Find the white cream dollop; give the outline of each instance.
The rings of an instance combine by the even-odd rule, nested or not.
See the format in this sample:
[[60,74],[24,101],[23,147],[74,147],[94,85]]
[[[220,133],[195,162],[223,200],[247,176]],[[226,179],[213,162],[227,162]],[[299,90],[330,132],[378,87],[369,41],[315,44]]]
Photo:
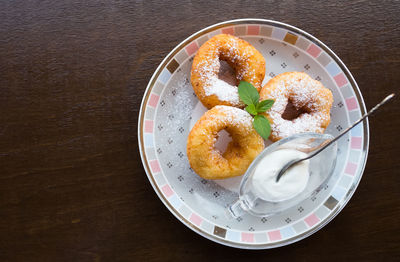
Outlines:
[[308,156],[304,153],[293,149],[280,149],[265,156],[258,164],[252,176],[251,181],[254,194],[263,200],[275,202],[283,201],[294,197],[300,193],[306,188],[309,177],[309,160],[305,160],[287,170],[277,183],[276,178],[279,172],[285,164],[292,160]]

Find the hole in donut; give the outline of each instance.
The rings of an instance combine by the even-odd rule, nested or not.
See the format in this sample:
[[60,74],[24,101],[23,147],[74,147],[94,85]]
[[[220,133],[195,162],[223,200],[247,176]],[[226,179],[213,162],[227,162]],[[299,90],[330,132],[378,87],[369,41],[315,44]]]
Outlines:
[[222,60],[220,60],[220,66],[218,74],[218,78],[229,84],[229,85],[236,86],[237,84],[236,74],[235,69],[230,66],[226,61]]
[[289,99],[288,103],[282,115],[282,118],[286,120],[293,120],[297,118],[301,115],[305,113],[310,113],[310,111],[305,107],[300,108],[296,108],[292,101]]
[[232,138],[229,133],[225,130],[221,130],[217,135],[217,140],[214,146],[216,150],[220,151],[222,155],[225,152],[229,143],[230,142],[232,141]]

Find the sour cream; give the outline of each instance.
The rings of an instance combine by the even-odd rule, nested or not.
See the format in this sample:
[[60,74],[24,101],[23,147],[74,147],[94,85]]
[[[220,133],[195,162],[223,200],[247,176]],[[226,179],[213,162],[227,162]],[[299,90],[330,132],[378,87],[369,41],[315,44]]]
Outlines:
[[251,178],[253,193],[260,198],[267,201],[278,202],[290,199],[302,192],[306,188],[309,178],[309,160],[302,161],[288,169],[278,182],[276,182],[276,178],[279,172],[285,164],[292,160],[308,156],[304,153],[293,149],[280,149],[265,156],[258,164]]

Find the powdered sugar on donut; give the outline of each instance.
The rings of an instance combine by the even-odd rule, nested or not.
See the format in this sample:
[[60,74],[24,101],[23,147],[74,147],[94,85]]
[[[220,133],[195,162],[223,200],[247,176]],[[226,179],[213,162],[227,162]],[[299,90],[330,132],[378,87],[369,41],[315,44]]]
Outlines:
[[240,105],[240,101],[238,93],[238,88],[229,84],[222,80],[217,77],[212,77],[208,83],[208,84],[204,89],[207,96],[213,95],[217,96],[219,100],[224,101],[230,102],[231,104],[235,106],[239,106]]
[[[310,132],[323,133],[325,129],[322,124],[328,120],[329,120],[329,114],[327,117],[326,112],[322,112],[321,109],[329,103],[329,100],[319,94],[323,88],[319,82],[308,77],[304,77],[300,78],[296,77],[290,77],[279,81],[276,88],[270,93],[268,98],[275,100],[274,104],[268,113],[272,121],[272,134],[277,137],[286,137],[295,134],[305,132]],[[292,120],[287,120],[282,118],[282,115],[285,110],[288,103],[289,99],[297,109],[305,108],[309,109],[310,113],[304,113]]]
[[254,53],[251,48],[247,48],[240,53],[237,40],[232,38],[227,41],[224,46],[221,46],[216,43],[210,43],[211,48],[219,50],[209,59],[201,61],[197,70],[201,79],[204,83],[204,91],[206,96],[216,95],[219,100],[228,102],[234,106],[243,106],[239,98],[237,86],[228,83],[218,78],[218,73],[220,69],[220,57],[221,53],[234,64],[239,64],[240,62],[243,66],[236,71],[236,79],[241,80],[245,74],[250,75],[252,80],[254,80],[256,76],[256,72],[253,70],[249,70],[247,63],[243,63],[243,61],[247,61]]
[[252,118],[250,114],[243,110],[234,107],[221,105],[219,106],[215,106],[214,108],[219,110],[219,111],[224,113],[226,115],[221,120],[228,124],[244,130],[249,131],[253,128],[252,125]]

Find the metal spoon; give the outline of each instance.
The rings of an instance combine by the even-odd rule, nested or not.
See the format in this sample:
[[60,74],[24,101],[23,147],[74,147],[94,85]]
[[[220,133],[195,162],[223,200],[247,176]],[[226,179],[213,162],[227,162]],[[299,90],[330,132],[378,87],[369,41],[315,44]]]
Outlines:
[[280,181],[279,180],[286,171],[292,166],[302,161],[309,159],[313,157],[322,151],[330,145],[336,141],[353,128],[359,123],[361,122],[370,115],[381,106],[387,102],[392,98],[393,98],[395,94],[393,93],[392,93],[385,98],[368,112],[368,113],[365,114],[358,120],[336,137],[328,142],[319,149],[304,158],[297,159],[290,161],[281,169],[276,178],[276,182]]

